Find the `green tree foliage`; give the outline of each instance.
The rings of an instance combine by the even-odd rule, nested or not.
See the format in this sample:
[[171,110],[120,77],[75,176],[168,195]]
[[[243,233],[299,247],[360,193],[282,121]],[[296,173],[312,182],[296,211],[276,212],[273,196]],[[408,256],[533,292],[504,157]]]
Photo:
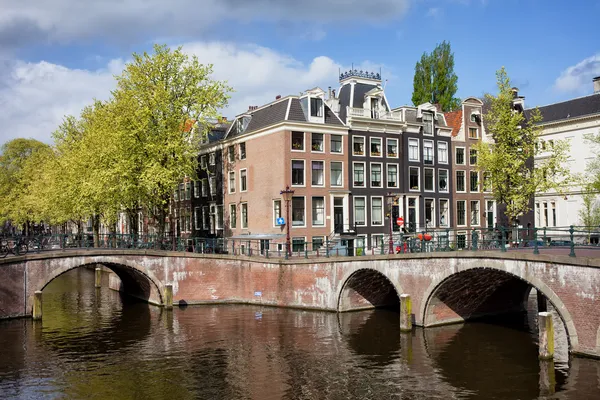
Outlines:
[[[533,110],[526,121],[523,114],[514,110],[510,80],[504,68],[497,72],[498,95],[485,95],[490,107],[483,117],[487,132],[493,139],[495,143],[480,142],[474,147],[478,152],[478,169],[490,178],[494,197],[498,203],[506,205],[506,214],[511,224],[518,217],[530,211],[530,201],[536,192],[556,191],[560,194],[571,180],[570,172],[566,167],[568,141],[555,141],[552,146],[542,146],[539,136],[541,129],[540,125],[542,118],[538,109]],[[545,157],[536,158],[541,155]]]
[[589,227],[596,227],[600,226],[600,207],[597,201],[597,193],[592,184],[584,186],[582,195],[583,205],[579,212],[580,223],[584,226]]
[[450,111],[460,107],[460,99],[454,97],[457,90],[457,76],[454,72],[454,55],[451,51],[451,47],[449,42],[444,41],[440,44],[429,54],[423,53],[421,60],[416,63],[413,84],[413,90],[412,101],[415,106],[428,102],[441,105],[443,111]]

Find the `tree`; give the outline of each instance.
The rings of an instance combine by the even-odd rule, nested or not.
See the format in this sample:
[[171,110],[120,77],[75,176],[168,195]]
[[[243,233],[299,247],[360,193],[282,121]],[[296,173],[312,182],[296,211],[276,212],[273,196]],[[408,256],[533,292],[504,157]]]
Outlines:
[[[538,108],[534,109],[527,118],[521,113],[514,110],[510,80],[504,68],[496,72],[498,91],[497,96],[485,95],[491,107],[483,116],[484,124],[488,134],[492,136],[494,143],[481,142],[474,146],[478,153],[478,170],[491,181],[493,195],[497,202],[506,206],[506,214],[510,225],[520,216],[530,211],[530,203],[535,193],[553,191],[561,193],[571,180],[570,173],[566,167],[568,142],[556,140],[551,148],[542,148],[539,137],[542,118]],[[545,157],[537,159],[535,158],[543,153]]]
[[460,99],[454,97],[457,90],[457,76],[454,72],[454,58],[449,42],[444,41],[436,46],[431,54],[423,53],[421,60],[416,63],[413,84],[413,90],[412,101],[415,106],[428,102],[435,104],[440,104],[443,111],[450,111],[460,107]]
[[583,208],[579,212],[580,221],[583,226],[590,227],[596,227],[600,226],[600,207],[597,202],[597,193],[592,185],[585,185],[582,192]]

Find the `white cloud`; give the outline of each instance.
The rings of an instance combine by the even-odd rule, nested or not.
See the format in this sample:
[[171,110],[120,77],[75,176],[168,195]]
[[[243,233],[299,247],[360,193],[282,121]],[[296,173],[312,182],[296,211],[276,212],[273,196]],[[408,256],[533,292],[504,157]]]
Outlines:
[[431,7],[433,8],[429,8],[426,14],[427,17],[436,18],[440,16],[442,11],[440,8],[436,7]]
[[0,0],[0,47],[18,47],[32,43],[70,43],[98,37],[109,38],[119,42],[135,40],[152,36],[189,37],[211,31],[215,26],[228,30],[235,29],[238,23],[270,21],[306,22],[320,24],[344,20],[358,20],[372,22],[395,19],[404,16],[412,0],[331,0],[324,2],[320,0],[288,1],[260,0],[117,0],[90,1],[72,0],[30,0],[26,1]]
[[[124,60],[110,60],[103,69],[93,71],[67,68],[63,66],[42,61],[37,63],[11,62],[4,67],[0,66],[0,120],[0,144],[15,137],[31,137],[50,143],[51,132],[55,130],[66,114],[78,115],[81,109],[92,102],[92,98],[107,99],[115,85],[112,75],[121,72]],[[338,70],[348,69],[326,56],[317,56],[308,63],[304,63],[288,55],[257,45],[242,45],[220,42],[192,42],[183,45],[184,51],[197,56],[202,64],[213,63],[213,79],[226,80],[234,89],[229,107],[222,114],[232,117],[246,110],[249,105],[261,105],[274,100],[276,95],[295,94],[318,85],[326,90],[328,86],[337,86]],[[365,61],[354,68],[379,72],[380,65]],[[394,79],[393,74],[383,66],[384,78]]]
[[591,92],[592,88],[592,79],[597,76],[600,76],[600,53],[585,59],[573,66],[571,66],[564,70],[556,80],[554,86],[555,89],[561,92],[572,92],[582,94]]

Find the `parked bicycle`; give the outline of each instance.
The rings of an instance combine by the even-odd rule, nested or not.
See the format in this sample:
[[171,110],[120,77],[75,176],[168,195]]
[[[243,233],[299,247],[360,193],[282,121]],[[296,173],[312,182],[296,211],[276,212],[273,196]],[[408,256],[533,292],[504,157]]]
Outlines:
[[2,240],[0,247],[0,258],[4,258],[10,253],[17,255],[23,255],[27,253],[29,249],[26,242],[20,238],[16,238],[11,240],[10,239]]

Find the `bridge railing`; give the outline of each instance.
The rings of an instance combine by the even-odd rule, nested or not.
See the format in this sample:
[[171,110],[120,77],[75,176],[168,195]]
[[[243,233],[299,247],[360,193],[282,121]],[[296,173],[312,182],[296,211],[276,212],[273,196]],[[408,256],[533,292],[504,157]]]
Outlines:
[[600,250],[600,227],[570,226],[568,227],[518,228],[499,227],[492,229],[481,228],[465,229],[430,229],[417,232],[405,232],[395,233],[391,236],[386,234],[373,235],[369,238],[360,234],[343,237],[333,241],[327,236],[314,238],[310,241],[294,238],[288,243],[283,239],[276,240],[268,239],[194,238],[150,235],[108,234],[95,237],[89,234],[77,235],[42,235],[38,236],[2,238],[2,245],[10,247],[11,243],[21,241],[27,243],[29,252],[62,251],[89,249],[143,249],[164,250],[205,254],[226,254],[240,256],[289,259],[294,258],[317,258],[416,253],[463,251],[530,251],[536,254],[541,252],[546,253],[590,256],[595,255],[594,250]]

